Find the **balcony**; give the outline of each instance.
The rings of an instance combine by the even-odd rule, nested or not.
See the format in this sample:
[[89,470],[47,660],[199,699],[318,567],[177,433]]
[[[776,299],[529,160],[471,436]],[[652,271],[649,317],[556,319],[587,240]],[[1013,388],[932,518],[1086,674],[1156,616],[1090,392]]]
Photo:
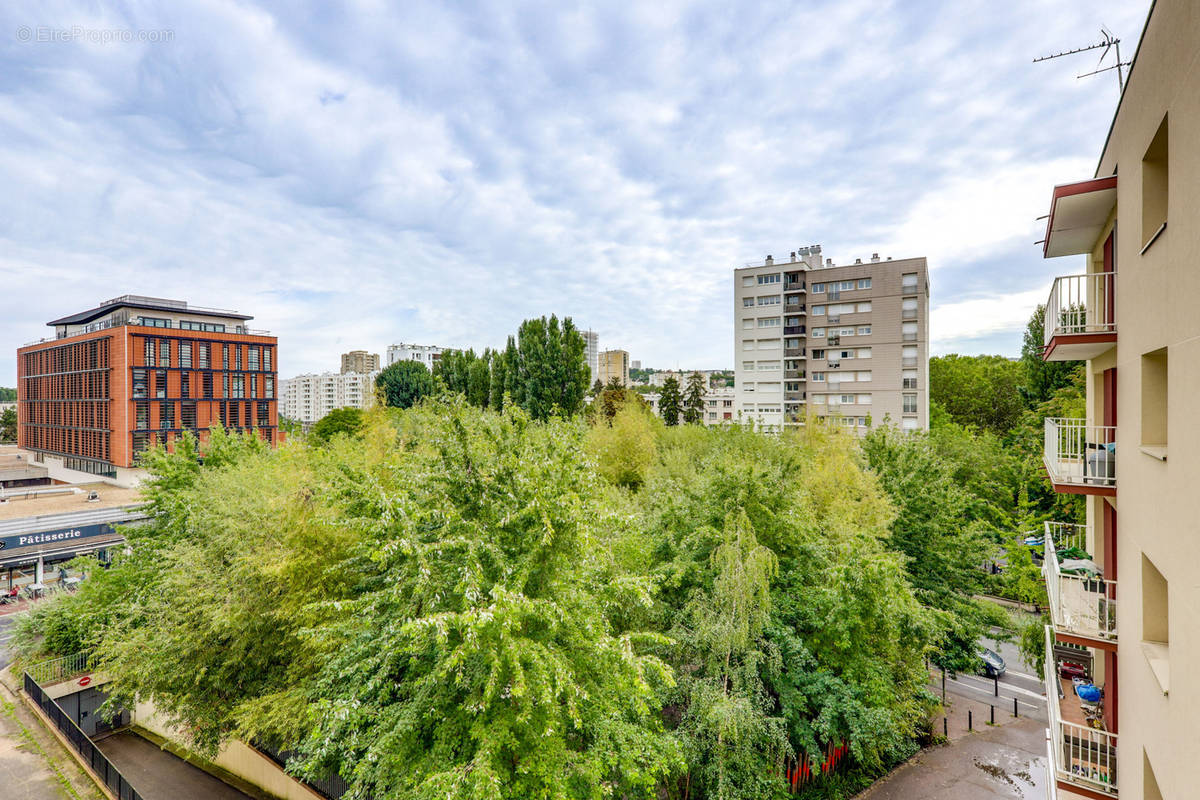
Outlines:
[[1115,273],[1106,272],[1060,277],[1055,279],[1045,310],[1043,359],[1049,361],[1087,360],[1101,355],[1113,346],[1117,340],[1115,313]]
[[1105,579],[1092,560],[1087,556],[1088,526],[1046,522],[1044,530],[1044,562],[1043,567],[1052,621],[1056,631],[1094,641],[1096,646],[1111,649],[1117,638],[1116,622],[1117,582]]
[[806,359],[806,348],[785,348],[784,354],[786,358]]
[[1049,477],[1057,492],[1064,493],[1116,496],[1116,464],[1115,426],[1090,426],[1085,419],[1059,418],[1046,418],[1044,433],[1044,463]]
[[805,333],[805,326],[788,326],[784,328],[784,335],[801,335]]
[[1059,789],[1080,793],[1087,797],[1118,797],[1117,768],[1117,735],[1104,729],[1103,698],[1097,703],[1088,703],[1076,694],[1076,682],[1090,683],[1086,678],[1063,677],[1064,673],[1074,676],[1087,671],[1085,667],[1060,658],[1052,628],[1046,625],[1044,678],[1047,700],[1049,740],[1048,745],[1049,771]]

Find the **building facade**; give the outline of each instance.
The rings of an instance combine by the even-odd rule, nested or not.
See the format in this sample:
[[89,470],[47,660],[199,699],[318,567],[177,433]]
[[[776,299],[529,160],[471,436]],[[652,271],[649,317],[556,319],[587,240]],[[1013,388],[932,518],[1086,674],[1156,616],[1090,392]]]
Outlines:
[[400,361],[416,361],[422,363],[432,371],[435,364],[440,358],[445,348],[439,346],[400,343],[387,346],[387,365],[389,366]]
[[622,386],[629,386],[629,368],[630,360],[628,351],[622,350],[609,350],[598,353],[598,370],[595,377],[606,385],[614,378],[618,380]]
[[372,354],[362,350],[356,350],[341,355],[341,373],[373,373],[381,370],[379,354]]
[[585,343],[585,354],[590,372],[590,383],[594,383],[599,375],[599,358],[598,333],[590,330],[580,331],[584,339]]
[[116,481],[137,480],[137,457],[158,442],[170,447],[186,431],[192,431],[203,443],[215,422],[234,430],[253,430],[273,445],[278,443],[276,387],[277,340],[266,332],[245,327],[252,317],[232,311],[196,307],[182,301],[127,295],[101,303],[98,307],[46,323],[55,328],[55,336],[18,348],[18,445],[48,467],[53,478],[75,482],[97,475]]
[[[1191,423],[1200,384],[1200,320],[1193,304],[1200,295],[1200,75],[1200,10],[1192,0],[1158,0],[1152,7],[1099,162],[1091,178],[1053,187],[1043,252],[1047,258],[1082,256],[1081,270],[1054,279],[1046,308],[1044,357],[1049,361],[1085,361],[1087,381],[1086,417],[1045,419],[1045,466],[1056,491],[1085,496],[1087,524],[1049,523],[1045,529],[1045,572],[1052,622],[1046,631],[1046,685],[1050,709],[1049,754],[1058,797],[1168,799],[1200,796],[1193,769],[1200,757],[1196,720],[1200,699],[1196,664],[1200,654],[1200,583],[1190,571],[1200,560],[1200,492],[1200,429]],[[1081,575],[1060,563],[1056,553],[1072,545],[1086,551],[1089,563]],[[1081,705],[1075,680],[1081,677],[1101,690],[1098,703]]]
[[[736,390],[731,387],[721,387],[719,388],[709,388],[704,395],[704,413],[703,422],[707,425],[713,426],[735,421],[736,417],[735,407],[736,397]],[[659,400],[661,396],[657,391],[641,395],[649,403],[652,411],[656,416],[660,416]]]
[[338,373],[304,374],[282,381],[280,390],[281,412],[287,418],[309,426],[335,409],[349,407],[365,409],[374,404],[374,382],[378,373],[345,372]]
[[926,258],[880,259],[878,255],[847,265],[834,265],[831,259],[823,261],[819,244],[792,252],[789,259],[777,263],[768,255],[763,264],[734,270],[734,334],[737,411],[743,421],[753,421],[768,430],[829,419],[862,432],[886,419],[905,430],[928,429],[929,286]]

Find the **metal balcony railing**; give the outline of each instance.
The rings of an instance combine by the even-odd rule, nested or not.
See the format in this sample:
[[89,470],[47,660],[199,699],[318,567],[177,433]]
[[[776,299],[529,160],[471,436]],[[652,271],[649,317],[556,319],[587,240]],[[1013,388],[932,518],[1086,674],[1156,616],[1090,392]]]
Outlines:
[[1045,311],[1044,330],[1044,344],[1049,345],[1055,336],[1092,333],[1116,333],[1115,306],[1115,272],[1106,272],[1059,277],[1054,280]]
[[1051,778],[1114,797],[1118,796],[1117,771],[1117,735],[1079,723],[1064,720],[1062,702],[1068,696],[1059,677],[1059,667],[1055,652],[1053,628],[1045,626],[1045,643],[1046,649],[1044,671],[1050,741],[1048,750]]
[[1044,462],[1052,483],[1097,488],[1116,488],[1116,472],[1115,426],[1089,425],[1084,418],[1046,418],[1044,432]]
[[1116,640],[1117,582],[1098,576],[1065,572],[1058,558],[1059,551],[1073,547],[1087,551],[1087,527],[1046,522],[1044,536],[1044,561],[1043,568],[1052,619],[1056,630],[1097,639]]

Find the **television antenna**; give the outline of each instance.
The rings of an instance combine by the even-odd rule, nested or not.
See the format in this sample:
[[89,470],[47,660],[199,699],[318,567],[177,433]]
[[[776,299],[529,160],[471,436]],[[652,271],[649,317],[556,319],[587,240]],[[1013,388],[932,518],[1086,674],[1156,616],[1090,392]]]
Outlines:
[[[1094,44],[1033,59],[1033,63],[1037,63],[1093,50],[1104,49],[1097,63],[1097,68],[1092,71],[1077,75],[1077,79],[1094,75],[1116,69],[1120,91],[1124,89],[1124,76],[1123,67],[1131,65],[1132,62],[1122,62],[1119,49],[1120,39],[1113,36],[1109,30],[1102,25],[1101,30],[1102,40]],[[1115,64],[1103,67],[1100,66],[1108,55],[1110,51],[1114,52],[1116,60]]]

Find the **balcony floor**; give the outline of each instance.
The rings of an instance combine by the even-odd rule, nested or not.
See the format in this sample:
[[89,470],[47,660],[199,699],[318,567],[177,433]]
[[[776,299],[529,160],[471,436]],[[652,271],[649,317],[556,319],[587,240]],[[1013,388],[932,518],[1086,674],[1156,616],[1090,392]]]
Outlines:
[[1043,349],[1043,360],[1048,362],[1057,361],[1088,360],[1099,357],[1117,344],[1117,335],[1114,331],[1096,333],[1054,334]]

